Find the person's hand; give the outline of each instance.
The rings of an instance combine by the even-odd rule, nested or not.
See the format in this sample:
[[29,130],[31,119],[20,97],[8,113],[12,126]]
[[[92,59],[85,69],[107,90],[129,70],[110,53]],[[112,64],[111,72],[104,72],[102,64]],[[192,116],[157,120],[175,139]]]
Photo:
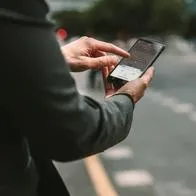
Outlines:
[[[128,57],[130,53],[128,53],[122,49],[112,44],[96,40],[96,39],[85,37],[83,37],[73,42],[62,47],[62,52],[66,60],[72,71],[76,72],[83,71],[90,69],[99,69],[103,67],[115,65],[118,63],[119,59],[116,55],[124,57]],[[107,55],[107,53],[111,53],[115,55]]]
[[[128,82],[123,86],[119,89],[114,89],[114,87],[110,84],[108,84],[105,79],[104,81],[106,82],[105,84],[106,90],[106,98],[112,96],[116,94],[127,94],[131,96],[135,104],[136,103],[144,96],[144,93],[147,87],[149,86],[154,74],[154,68],[152,67],[151,66],[142,77],[132,81]],[[104,72],[105,75],[106,77],[106,74],[108,73]]]
[[116,92],[116,94],[124,93],[129,94],[132,98],[135,104],[136,103],[144,96],[144,94],[146,89],[150,84],[151,81],[154,75],[154,68],[152,67],[150,67],[142,77],[127,83]]

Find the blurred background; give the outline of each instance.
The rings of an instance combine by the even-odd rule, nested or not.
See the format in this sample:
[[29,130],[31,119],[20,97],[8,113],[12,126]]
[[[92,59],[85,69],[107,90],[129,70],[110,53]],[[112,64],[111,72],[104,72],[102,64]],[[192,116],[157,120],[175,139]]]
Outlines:
[[[90,36],[102,40],[111,42],[125,49],[129,48],[135,38],[142,36],[149,37],[162,41],[166,44],[166,51],[161,56],[155,64],[156,70],[156,74],[151,87],[147,92],[145,98],[136,106],[134,118],[133,127],[129,136],[124,142],[113,148],[100,154],[95,160],[85,161],[78,161],[73,163],[61,164],[58,163],[57,166],[65,182],[68,186],[73,196],[114,196],[118,195],[123,196],[196,196],[196,171],[195,167],[196,163],[196,0],[66,0],[48,0],[51,10],[49,16],[55,23],[55,29],[60,45],[68,43],[84,35]],[[78,88],[83,94],[92,96],[99,101],[103,101],[104,94],[101,76],[98,71],[90,71],[78,74],[74,74]],[[104,179],[102,172],[109,182],[103,184]],[[98,162],[102,169],[95,166]],[[94,180],[94,176],[99,180]]]

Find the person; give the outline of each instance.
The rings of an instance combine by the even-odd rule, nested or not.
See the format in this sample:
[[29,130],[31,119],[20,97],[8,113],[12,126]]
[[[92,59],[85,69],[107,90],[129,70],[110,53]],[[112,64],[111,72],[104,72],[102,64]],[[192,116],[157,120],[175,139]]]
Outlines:
[[[94,154],[102,152],[126,138],[130,130],[133,116],[134,104],[138,102],[143,95],[153,76],[153,68],[148,70],[146,74],[141,78],[128,83],[120,89],[108,89],[105,102],[101,104],[90,98],[80,95],[76,88],[74,80],[70,75],[70,71],[82,71],[90,69],[96,69],[104,67],[104,73],[106,78],[109,67],[114,66],[118,60],[114,55],[118,55],[125,57],[129,55],[121,49],[110,44],[86,37],[83,37],[72,43],[60,48],[55,37],[52,24],[46,20],[48,9],[44,0],[2,0],[0,3],[0,23],[1,27],[0,36],[0,54],[1,69],[0,73],[1,89],[0,108],[1,106],[0,119],[0,150],[1,154],[0,161],[0,196],[65,196],[69,195],[67,190],[53,164],[53,160],[63,162],[81,159]],[[108,56],[105,52],[114,53]]]

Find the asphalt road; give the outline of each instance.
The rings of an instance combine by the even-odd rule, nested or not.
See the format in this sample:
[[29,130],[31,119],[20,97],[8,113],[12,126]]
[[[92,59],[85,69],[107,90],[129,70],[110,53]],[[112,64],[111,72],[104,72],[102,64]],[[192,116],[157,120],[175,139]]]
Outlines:
[[[185,57],[163,55],[156,64],[156,76],[151,87],[146,94],[145,98],[137,105],[135,111],[133,127],[129,136],[126,140],[117,146],[99,156],[116,191],[121,196],[196,196],[196,101],[196,56],[183,56]],[[79,162],[66,164],[58,164],[58,167],[69,189],[73,196],[95,196],[96,194],[83,162]],[[103,96],[102,90],[89,90],[86,86],[86,73],[75,75],[78,87],[83,93],[89,94],[101,100]]]

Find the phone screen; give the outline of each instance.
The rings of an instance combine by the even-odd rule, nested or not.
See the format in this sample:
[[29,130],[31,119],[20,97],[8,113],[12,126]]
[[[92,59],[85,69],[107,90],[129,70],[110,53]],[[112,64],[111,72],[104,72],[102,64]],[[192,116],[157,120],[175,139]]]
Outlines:
[[127,58],[123,58],[117,66],[112,72],[110,75],[111,76],[115,78],[118,78],[127,81],[131,81],[136,79],[142,75],[142,74],[148,67],[152,62],[157,55],[159,54],[163,47],[162,43],[146,41],[141,39],[139,39],[129,51],[130,55],[131,56]]

